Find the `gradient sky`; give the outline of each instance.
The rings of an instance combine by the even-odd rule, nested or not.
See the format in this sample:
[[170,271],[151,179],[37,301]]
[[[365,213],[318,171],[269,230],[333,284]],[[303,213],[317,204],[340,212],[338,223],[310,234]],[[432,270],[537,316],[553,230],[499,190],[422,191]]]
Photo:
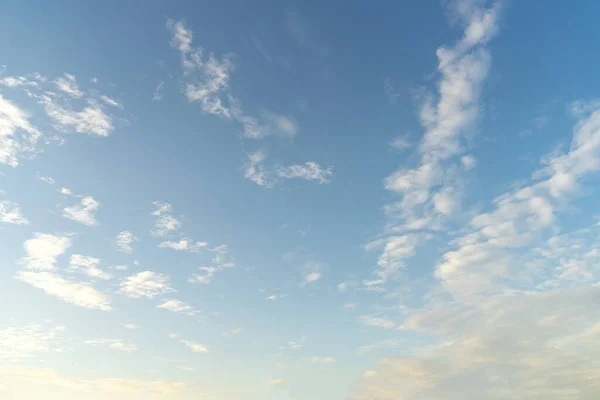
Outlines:
[[597,55],[600,2],[534,2],[467,0],[394,2],[184,1],[6,1],[0,7],[0,395],[1,399],[93,400],[154,399],[280,400],[515,399],[595,399],[600,391],[600,209],[597,202],[600,179],[600,59]]

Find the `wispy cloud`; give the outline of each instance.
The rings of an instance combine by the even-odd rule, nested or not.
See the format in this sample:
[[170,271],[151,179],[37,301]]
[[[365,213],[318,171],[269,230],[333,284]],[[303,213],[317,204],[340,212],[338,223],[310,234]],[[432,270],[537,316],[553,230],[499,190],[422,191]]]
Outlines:
[[194,307],[179,300],[173,299],[169,299],[158,305],[157,308],[161,308],[169,310],[174,312],[181,313],[189,315],[194,315],[198,313],[198,312]]
[[275,186],[279,181],[289,179],[301,179],[311,181],[315,181],[320,184],[325,184],[330,182],[333,175],[333,167],[324,168],[315,162],[311,161],[301,164],[283,166],[273,165],[269,166],[265,164],[266,156],[264,151],[260,150],[254,153],[249,154],[245,166],[245,177],[258,185],[269,188]]
[[47,324],[28,324],[30,325],[8,327],[0,330],[0,360],[11,362],[16,362],[35,357],[42,354],[61,351],[62,349],[58,342],[65,329],[63,326],[48,327]]
[[152,233],[152,235],[157,236],[164,236],[176,230],[181,226],[181,222],[176,218],[172,214],[172,205],[168,203],[163,203],[156,201],[152,204],[157,208],[151,214],[156,217],[156,219]]
[[160,243],[157,247],[164,248],[169,248],[178,251],[198,252],[204,248],[209,244],[205,242],[196,241],[195,242],[187,238],[183,238],[178,241],[165,241]]

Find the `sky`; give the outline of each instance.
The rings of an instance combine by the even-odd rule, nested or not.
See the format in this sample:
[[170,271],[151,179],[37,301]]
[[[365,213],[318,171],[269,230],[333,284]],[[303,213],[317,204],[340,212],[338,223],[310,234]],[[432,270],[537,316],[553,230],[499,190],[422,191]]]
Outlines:
[[461,0],[404,2],[320,1],[122,2],[28,1],[7,0],[0,14],[0,398],[14,400],[127,400],[481,399],[596,399],[600,389],[600,213],[597,200],[600,178],[600,58],[596,55],[600,3]]

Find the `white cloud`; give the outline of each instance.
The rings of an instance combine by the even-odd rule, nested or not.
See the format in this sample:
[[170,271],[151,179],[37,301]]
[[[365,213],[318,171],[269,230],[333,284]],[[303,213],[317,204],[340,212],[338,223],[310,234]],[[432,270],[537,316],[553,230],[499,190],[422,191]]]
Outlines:
[[278,296],[276,295],[271,295],[267,297],[266,300],[268,300],[272,301],[277,300]]
[[323,272],[327,269],[327,265],[325,263],[314,261],[309,261],[305,263],[304,268],[305,271],[301,285],[302,286],[309,284],[318,280],[322,277]]
[[329,183],[333,174],[333,167],[329,167],[325,169],[315,162],[310,161],[300,165],[294,165],[277,168],[277,174],[280,178],[287,179],[292,179],[297,178],[307,180],[315,180],[320,184]]
[[130,231],[121,231],[116,237],[114,243],[118,251],[128,254],[131,254],[133,251],[131,244],[139,239],[133,235]]
[[151,299],[157,296],[173,292],[168,276],[160,273],[149,271],[143,271],[127,278],[120,284],[120,293],[128,297],[137,299],[142,298],[146,298]]
[[98,278],[107,280],[112,278],[112,276],[99,268],[98,266],[101,261],[97,258],[87,256],[83,256],[78,254],[73,254],[70,259],[70,264],[69,268],[73,271],[81,272],[93,278]]
[[181,226],[181,222],[175,218],[172,214],[172,205],[168,203],[163,203],[156,201],[152,203],[156,208],[156,210],[152,212],[153,216],[157,217],[155,223],[152,235],[157,236],[164,236],[176,230]]
[[27,255],[19,262],[23,265],[30,269],[39,270],[54,270],[57,261],[57,257],[61,255],[71,246],[71,242],[68,237],[49,234],[38,233],[34,233],[33,238],[25,241],[23,246]]
[[100,136],[107,136],[112,132],[114,128],[111,117],[105,113],[102,105],[95,100],[91,99],[87,99],[87,105],[80,111],[74,110],[60,106],[57,101],[48,95],[41,95],[40,102],[44,105],[47,115],[56,122],[55,128],[62,130],[67,130],[71,129],[78,133],[83,133]]
[[417,245],[423,240],[423,236],[419,234],[409,234],[400,236],[392,236],[369,243],[365,248],[369,250],[379,249],[383,247],[383,251],[378,260],[378,267],[377,274],[379,278],[385,281],[389,278],[396,276],[399,268],[405,266],[405,260],[413,256],[415,252]]
[[16,203],[9,201],[3,200],[5,201],[0,201],[0,222],[18,225],[28,225],[29,222],[21,213],[20,207]]
[[231,111],[227,103],[230,75],[233,70],[233,64],[227,55],[218,60],[212,53],[205,57],[204,50],[200,48],[192,48],[193,32],[186,28],[183,22],[169,19],[166,25],[172,35],[171,44],[180,52],[184,69],[188,78],[194,78],[185,84],[184,92],[190,102],[199,102],[202,110],[206,113],[231,118]]
[[[400,194],[402,199],[385,207],[389,219],[387,231],[407,231],[440,230],[443,226],[442,222],[453,215],[458,209],[463,184],[458,167],[462,164],[463,170],[474,167],[474,160],[468,155],[456,160],[464,151],[463,141],[478,118],[481,88],[490,68],[491,57],[485,45],[497,32],[498,5],[484,9],[484,2],[469,0],[450,1],[452,11],[465,27],[464,36],[451,48],[441,47],[437,49],[439,80],[437,97],[425,96],[420,112],[420,120],[425,132],[419,147],[421,161],[415,168],[400,168],[385,180],[386,189]],[[396,269],[404,264],[404,259],[413,255],[416,248],[428,235],[408,236],[390,238],[379,261],[380,268],[376,273],[385,280],[394,275]],[[398,248],[399,257],[393,257],[391,249],[400,239],[412,242]]]
[[83,93],[77,84],[75,76],[65,73],[63,77],[57,78],[54,82],[57,88],[63,92],[73,97],[78,98],[82,97]]
[[326,364],[335,363],[336,359],[332,357],[323,357],[315,356],[311,358],[311,362],[316,363],[322,364]]
[[55,180],[50,177],[47,177],[39,176],[39,179],[48,184],[54,184],[55,182]]
[[364,372],[363,376],[367,378],[369,377],[373,377],[377,375],[377,372],[374,370],[368,370]]
[[122,108],[122,105],[112,98],[105,95],[101,95],[100,98],[102,101],[111,106],[119,108]]
[[100,203],[90,196],[81,199],[80,203],[63,209],[63,216],[67,218],[85,225],[92,227],[98,225],[98,222],[95,218],[95,213],[98,209],[100,207]]
[[348,302],[343,305],[344,309],[355,309],[357,307],[356,303],[355,303]]
[[135,325],[137,324],[129,323],[124,323],[126,324],[122,324],[125,328],[130,329],[139,329],[139,326]]
[[79,282],[75,282],[65,279],[53,272],[46,272],[22,271],[17,274],[18,279],[44,291],[48,294],[56,297],[68,303],[91,309],[98,309],[103,311],[107,311],[111,310],[110,299],[105,295],[88,284]]
[[32,87],[38,87],[38,82],[31,80],[26,77],[21,76],[15,77],[17,76],[8,76],[0,78],[0,85],[6,86],[11,88],[27,86]]
[[36,143],[41,136],[40,132],[29,122],[29,116],[14,104],[0,95],[0,163],[15,167],[19,164],[20,159],[26,155],[34,151]]
[[15,327],[10,327],[0,330],[0,360],[13,362],[35,357],[39,354],[48,353],[52,351],[58,351],[61,349],[57,342],[59,338],[64,330],[64,326],[46,327],[40,324],[32,324],[28,325]]
[[282,378],[278,378],[280,379],[273,379],[268,381],[269,385],[274,386],[280,386],[284,384],[285,384],[286,380]]
[[122,340],[116,339],[94,339],[90,340],[87,340],[83,343],[95,346],[107,346],[108,348],[117,350],[125,352],[134,352],[138,350],[138,347],[134,344],[125,344]]
[[65,195],[69,196],[73,194],[71,190],[67,188],[63,188],[65,187],[61,188],[59,192],[64,195]]
[[314,162],[310,161],[300,165],[280,166],[276,165],[270,166],[265,165],[266,155],[264,151],[260,150],[256,152],[249,154],[245,166],[245,177],[258,185],[266,187],[272,187],[279,181],[285,179],[300,179],[317,181],[320,184],[330,183],[333,173],[333,167],[324,168]]
[[359,321],[364,324],[370,326],[378,327],[386,329],[390,329],[395,327],[395,323],[391,320],[373,315],[360,316]]
[[337,286],[338,291],[341,293],[345,293],[347,289],[347,285],[344,283],[339,283]]
[[163,248],[169,248],[178,251],[182,251],[197,252],[208,245],[206,242],[199,242],[201,241],[194,242],[187,238],[183,238],[177,242],[173,241],[166,241],[159,244],[158,247]]
[[195,308],[179,300],[174,299],[170,299],[165,301],[156,307],[161,308],[169,310],[174,312],[187,314],[188,315],[193,315],[198,312]]

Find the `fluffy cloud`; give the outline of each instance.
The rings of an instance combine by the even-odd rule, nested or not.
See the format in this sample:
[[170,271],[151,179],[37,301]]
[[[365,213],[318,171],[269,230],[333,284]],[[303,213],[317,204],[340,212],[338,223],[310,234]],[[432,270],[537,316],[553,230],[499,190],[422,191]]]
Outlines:
[[164,236],[176,230],[181,226],[181,222],[175,218],[172,214],[172,205],[168,203],[163,203],[156,201],[152,203],[157,209],[151,213],[156,219],[152,233],[152,235],[157,236]]
[[144,271],[131,276],[125,279],[120,286],[120,293],[128,297],[137,299],[142,298],[146,298],[151,299],[157,296],[173,292],[168,276],[156,272],[148,271]]
[[95,218],[95,213],[98,209],[100,207],[100,203],[90,196],[81,199],[80,203],[73,206],[64,208],[62,215],[67,218],[85,225],[92,227],[98,225],[98,221]]
[[131,232],[127,231],[122,231],[116,236],[114,243],[118,251],[128,254],[130,254],[133,252],[132,243],[138,240]]
[[24,246],[26,256],[22,259],[20,263],[30,269],[37,270],[54,270],[57,262],[57,257],[61,255],[71,246],[71,242],[68,237],[49,234],[38,233],[34,233],[33,238],[25,241]]
[[21,213],[20,207],[16,203],[9,201],[0,201],[0,222],[18,225],[26,225],[30,223]]

